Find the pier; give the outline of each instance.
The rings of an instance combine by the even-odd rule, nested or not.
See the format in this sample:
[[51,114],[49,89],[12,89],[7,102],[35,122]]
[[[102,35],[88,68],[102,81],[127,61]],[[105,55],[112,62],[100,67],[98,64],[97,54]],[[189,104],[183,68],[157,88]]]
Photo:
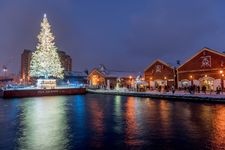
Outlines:
[[203,102],[218,102],[225,103],[225,95],[221,94],[191,94],[178,91],[178,92],[174,94],[170,92],[163,93],[157,92],[144,92],[126,91],[106,90],[97,90],[87,89],[87,92],[97,94],[101,94],[116,95],[127,96],[142,97],[149,98],[162,99],[175,100],[186,101]]

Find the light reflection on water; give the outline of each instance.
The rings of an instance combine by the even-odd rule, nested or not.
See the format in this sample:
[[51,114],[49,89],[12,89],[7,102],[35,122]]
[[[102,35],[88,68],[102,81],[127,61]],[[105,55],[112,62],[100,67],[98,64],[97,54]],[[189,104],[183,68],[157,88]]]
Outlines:
[[127,102],[125,105],[126,106],[125,117],[126,123],[125,134],[125,138],[126,136],[125,142],[129,145],[133,146],[138,145],[142,143],[142,141],[139,137],[142,132],[139,127],[138,124],[138,113],[136,108],[138,107],[137,102],[137,101],[133,100],[136,98],[132,97],[128,97]]
[[101,106],[98,102],[99,101],[93,100],[91,100],[90,103],[89,108],[91,117],[90,115],[90,128],[92,129],[93,133],[93,135],[95,136],[91,137],[91,145],[94,145],[94,147],[99,148],[103,146],[103,138],[102,140],[104,129],[104,114],[103,110]]
[[141,148],[162,149],[220,149],[225,148],[225,104],[197,103],[161,100],[154,100],[147,98],[142,98],[119,96],[88,94],[87,95],[75,96],[44,97],[7,100],[0,100],[0,149],[89,149],[102,148],[106,149],[125,148]]
[[215,149],[219,147],[222,148],[222,146],[225,150],[225,120],[224,122],[225,118],[225,108],[224,106],[220,106],[218,107],[214,109],[213,108],[212,124],[212,142],[213,140],[212,145],[212,147]]
[[69,140],[67,134],[68,126],[67,122],[66,106],[65,107],[66,100],[62,97],[44,97],[42,98],[36,98],[33,100],[27,100],[20,106],[21,111],[20,118],[21,118],[20,123],[18,139],[18,148],[21,149],[53,149],[51,148],[58,149],[66,149]]
[[113,113],[115,125],[113,128],[115,129],[113,129],[115,133],[119,134],[122,133],[123,128],[122,121],[123,117],[122,113],[122,109],[121,105],[122,101],[121,103],[122,99],[121,96],[115,96],[114,105],[114,111]]

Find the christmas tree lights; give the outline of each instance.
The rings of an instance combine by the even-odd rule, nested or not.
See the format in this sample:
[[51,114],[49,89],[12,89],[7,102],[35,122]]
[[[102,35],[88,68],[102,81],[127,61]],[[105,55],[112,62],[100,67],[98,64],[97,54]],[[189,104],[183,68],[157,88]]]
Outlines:
[[44,77],[46,79],[50,77],[59,78],[63,78],[63,69],[60,61],[59,56],[57,52],[57,47],[55,46],[53,33],[51,31],[51,27],[48,21],[46,14],[45,14],[42,22],[41,23],[41,30],[38,36],[38,43],[36,47],[36,49],[32,54],[30,66],[30,75],[31,77],[42,78]]

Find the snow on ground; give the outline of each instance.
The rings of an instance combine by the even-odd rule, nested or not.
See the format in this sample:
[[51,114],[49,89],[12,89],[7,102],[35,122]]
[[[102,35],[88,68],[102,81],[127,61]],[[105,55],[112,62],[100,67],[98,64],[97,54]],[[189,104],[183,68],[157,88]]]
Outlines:
[[206,94],[201,92],[199,93],[195,92],[195,94],[190,94],[189,92],[185,91],[175,91],[174,95],[172,92],[164,92],[152,91],[140,92],[125,90],[112,90],[102,89],[98,89],[96,90],[89,90],[91,91],[99,93],[116,93],[133,94],[147,94],[152,95],[150,94],[158,95],[179,96],[186,97],[184,96],[191,97],[199,97],[208,98],[206,97],[211,98],[224,98],[225,100],[225,92],[218,94],[217,94],[214,92],[206,92]]

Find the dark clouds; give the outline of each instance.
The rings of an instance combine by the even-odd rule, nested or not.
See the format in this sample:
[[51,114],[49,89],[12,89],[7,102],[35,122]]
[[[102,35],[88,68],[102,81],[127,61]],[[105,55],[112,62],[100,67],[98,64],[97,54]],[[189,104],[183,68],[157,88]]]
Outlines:
[[1,21],[0,26],[0,65],[6,64],[12,72],[19,72],[20,64],[20,55],[25,48],[30,49],[35,49],[37,39],[36,37],[40,29],[40,22],[45,11],[53,28],[53,32],[56,37],[56,44],[60,49],[65,51],[73,57],[73,70],[82,70],[96,66],[101,63],[105,64],[113,69],[142,71],[151,61],[157,58],[161,58],[168,62],[173,63],[178,59],[185,59],[195,53],[196,51],[205,46],[220,50],[225,50],[225,17],[224,2],[220,1],[202,0],[198,1],[192,0],[187,1],[175,0],[169,1],[165,0],[149,1],[145,0],[139,1],[133,0],[119,1],[121,0],[109,1],[98,0],[94,1],[56,0],[52,1],[48,0],[41,0],[37,1],[33,0],[2,0],[0,3],[0,17]]

